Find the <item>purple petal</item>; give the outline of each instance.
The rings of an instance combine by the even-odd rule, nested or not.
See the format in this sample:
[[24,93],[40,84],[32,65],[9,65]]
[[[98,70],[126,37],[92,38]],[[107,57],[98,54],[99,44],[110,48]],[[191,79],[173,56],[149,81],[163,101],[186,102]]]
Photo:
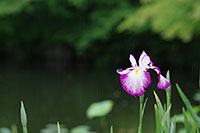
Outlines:
[[130,72],[130,70],[128,69],[124,70],[122,69],[118,69],[115,71],[119,74],[126,74]]
[[150,58],[145,52],[144,50],[140,56],[139,61],[139,67],[144,68],[142,69],[147,69],[153,65],[153,63]]
[[145,90],[144,88],[149,88],[147,87],[151,84],[151,80],[149,72],[144,71],[140,70],[139,71],[137,70],[133,70],[128,73],[124,74],[123,73],[120,77],[121,83],[124,90],[131,95],[136,96],[140,96],[144,94]]
[[170,82],[164,77],[162,76],[159,68],[154,66],[151,68],[153,69],[157,72],[159,81],[157,85],[158,88],[161,89],[166,90],[166,87],[167,89],[170,85]]
[[161,75],[160,76],[159,81],[157,87],[160,89],[166,90],[166,87],[167,89],[170,85],[170,82],[164,77]]
[[131,53],[129,59],[131,63],[131,64],[133,67],[137,67],[138,66],[136,61],[133,55]]

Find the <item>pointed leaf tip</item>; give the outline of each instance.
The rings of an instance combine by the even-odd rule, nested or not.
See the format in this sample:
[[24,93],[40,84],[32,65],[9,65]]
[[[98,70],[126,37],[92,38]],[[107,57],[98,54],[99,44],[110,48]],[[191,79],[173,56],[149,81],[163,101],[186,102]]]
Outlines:
[[60,125],[58,121],[57,124],[57,133],[60,133]]
[[21,123],[23,127],[26,127],[27,125],[27,118],[24,106],[23,101],[21,101],[21,107],[20,112],[21,116],[20,114],[21,118]]
[[193,119],[197,124],[200,129],[200,119],[196,113],[195,113],[189,100],[181,89],[177,83],[176,82],[176,87],[182,100],[184,103],[187,109],[191,115]]
[[166,77],[170,82],[170,71],[168,70],[167,69]]
[[110,132],[111,133],[113,133],[113,125],[111,125]]

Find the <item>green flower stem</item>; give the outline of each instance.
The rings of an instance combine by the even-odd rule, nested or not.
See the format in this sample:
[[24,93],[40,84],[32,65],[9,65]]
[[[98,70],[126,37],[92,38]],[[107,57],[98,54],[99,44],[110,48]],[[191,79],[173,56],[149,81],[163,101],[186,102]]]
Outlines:
[[23,127],[23,133],[28,133],[27,128],[28,127]]
[[143,95],[141,96],[140,97],[140,115],[139,122],[138,133],[142,133],[142,126],[143,112],[143,105],[144,99],[144,95]]

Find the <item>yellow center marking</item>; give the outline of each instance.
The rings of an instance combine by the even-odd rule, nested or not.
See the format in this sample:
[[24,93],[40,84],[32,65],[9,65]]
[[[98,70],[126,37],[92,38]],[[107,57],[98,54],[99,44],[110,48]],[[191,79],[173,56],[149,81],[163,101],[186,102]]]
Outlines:
[[136,76],[138,74],[139,70],[135,70]]

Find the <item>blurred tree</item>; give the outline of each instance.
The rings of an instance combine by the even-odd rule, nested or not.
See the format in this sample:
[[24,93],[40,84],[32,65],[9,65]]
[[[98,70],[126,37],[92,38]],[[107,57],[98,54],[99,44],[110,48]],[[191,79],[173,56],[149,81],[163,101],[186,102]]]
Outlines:
[[154,32],[160,34],[164,39],[171,40],[175,38],[179,38],[185,42],[191,41],[193,37],[198,36],[200,35],[200,1],[198,0],[141,0],[141,5],[136,11],[131,14],[118,26],[118,30],[121,31],[128,29],[128,30],[136,32],[143,32],[150,29]]
[[0,12],[0,16],[8,15],[11,14],[15,13],[16,14],[18,12],[24,7],[28,5],[30,1],[28,0],[17,0],[19,1],[11,0],[1,0],[0,3],[0,7],[1,11]]
[[11,0],[2,0],[0,4],[0,8],[4,9],[0,14],[0,33],[1,49],[13,50],[14,49],[22,50],[28,52],[34,49],[40,49],[47,48],[52,45],[63,44],[67,46],[75,48],[79,53],[85,50],[97,40],[104,40],[109,38],[111,32],[115,29],[117,25],[123,17],[130,13],[133,9],[131,3],[127,0],[103,0],[99,1],[81,0],[21,0],[16,3]]
[[[200,53],[199,52],[199,40],[198,36],[200,32],[200,2],[197,0],[143,0],[139,1],[127,0],[47,0],[19,0],[16,2],[13,0],[0,0],[0,54],[5,53],[22,60],[35,54],[38,55],[43,55],[49,49],[54,49],[54,46],[61,45],[76,56],[77,55],[88,55],[89,59],[93,60],[97,66],[118,64],[127,59],[126,53],[128,54],[134,52],[138,54],[144,49],[148,52],[152,52],[151,56],[159,56],[161,52],[163,56],[170,55],[165,59],[174,63],[184,65],[186,57],[188,61],[194,60],[195,66],[198,66]],[[182,42],[174,38],[179,38],[185,42],[192,44],[190,46],[178,45]],[[158,38],[157,33],[161,35],[164,39]],[[182,53],[178,55],[174,56],[177,52]],[[188,56],[185,56],[186,50]],[[125,32],[116,32],[119,31],[125,31]],[[127,30],[132,32],[126,32]]]

